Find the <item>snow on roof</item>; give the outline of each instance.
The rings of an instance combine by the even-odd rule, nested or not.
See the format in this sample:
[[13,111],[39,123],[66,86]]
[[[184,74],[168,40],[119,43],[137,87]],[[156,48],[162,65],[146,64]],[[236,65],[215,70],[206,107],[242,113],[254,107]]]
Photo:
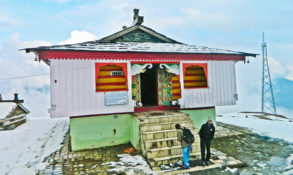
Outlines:
[[27,114],[31,112],[27,109],[21,104],[20,103],[18,104],[14,102],[0,102],[0,119],[3,119],[18,106],[22,108]]
[[88,51],[102,51],[109,52],[107,51],[118,52],[140,52],[161,53],[182,53],[205,54],[222,54],[239,55],[252,56],[256,56],[257,54],[227,50],[223,49],[211,48],[203,46],[189,45],[185,44],[169,43],[162,43],[140,42],[116,42],[108,43],[96,41],[88,42],[66,45],[45,46],[34,48],[29,48],[25,49],[29,52],[32,51],[49,50],[53,50]]
[[17,107],[17,103],[11,102],[1,102],[0,105],[0,119],[4,119],[11,111]]

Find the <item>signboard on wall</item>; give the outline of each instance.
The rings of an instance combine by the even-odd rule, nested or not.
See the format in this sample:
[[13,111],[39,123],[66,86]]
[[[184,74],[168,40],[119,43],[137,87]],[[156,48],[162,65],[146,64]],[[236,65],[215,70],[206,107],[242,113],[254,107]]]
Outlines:
[[128,104],[128,92],[126,91],[120,91],[118,92],[105,92],[105,94],[104,98],[105,104],[106,106],[117,105],[121,105]]

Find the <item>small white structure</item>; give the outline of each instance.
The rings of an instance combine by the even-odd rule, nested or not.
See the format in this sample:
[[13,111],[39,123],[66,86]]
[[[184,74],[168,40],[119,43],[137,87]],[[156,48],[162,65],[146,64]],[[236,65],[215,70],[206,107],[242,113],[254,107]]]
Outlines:
[[[8,130],[13,129],[22,124],[25,123],[26,119],[26,115],[30,113],[23,105],[19,103],[18,99],[12,100],[7,100],[5,101],[1,99],[0,102],[0,130]],[[17,94],[16,97],[17,99]]]

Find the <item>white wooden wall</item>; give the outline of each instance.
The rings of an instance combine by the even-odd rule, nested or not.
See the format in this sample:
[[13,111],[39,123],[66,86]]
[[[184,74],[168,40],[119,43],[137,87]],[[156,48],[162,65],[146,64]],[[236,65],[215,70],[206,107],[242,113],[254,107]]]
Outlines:
[[[131,88],[131,84],[128,85],[129,91],[128,90],[129,103],[126,105],[104,106],[104,92],[96,92],[95,69],[95,63],[100,61],[92,60],[51,60],[50,69],[51,77],[50,75],[51,91],[51,105],[50,114],[52,118],[59,117],[65,117],[81,115],[102,114],[110,113],[133,112],[134,110],[134,103],[132,100]],[[128,71],[128,78],[128,82],[131,82],[131,73]],[[130,64],[128,61],[128,70],[130,69]],[[104,60],[99,62],[108,62]],[[124,62],[122,61],[118,61],[119,63]],[[57,83],[54,81],[57,80]]]
[[[112,62],[114,61],[100,60],[51,60],[50,70],[51,76],[50,75],[51,87],[51,107],[50,111],[51,117],[65,117],[81,115],[103,114],[112,113],[133,112],[135,104],[132,100],[131,87],[131,73],[130,62],[128,62],[128,86],[129,90],[128,92],[129,102],[127,105],[105,106],[104,101],[104,92],[96,92],[95,69],[95,63],[100,62]],[[233,105],[237,103],[234,94],[237,94],[236,86],[235,63],[234,61],[209,61],[207,66],[208,70],[208,82],[209,88],[193,89],[184,89],[183,80],[183,73],[180,74],[181,88],[182,97],[179,101],[181,108],[191,108],[215,106]],[[183,62],[179,65],[182,73],[182,63],[192,63],[190,62]],[[206,63],[204,62],[195,62],[198,63]],[[54,83],[56,79],[58,83]],[[119,62],[126,62],[124,61],[116,61]]]
[[[237,100],[233,94],[237,94],[236,84],[235,65],[235,61],[209,61],[207,65],[208,73],[208,88],[192,89],[184,89],[183,76],[184,75],[180,74],[182,98],[178,101],[180,101],[181,108],[194,108],[201,107],[218,106],[231,105],[235,105]],[[183,67],[181,63],[193,63],[191,62],[181,62],[180,66],[181,71]],[[198,63],[207,63],[205,62],[195,62]]]

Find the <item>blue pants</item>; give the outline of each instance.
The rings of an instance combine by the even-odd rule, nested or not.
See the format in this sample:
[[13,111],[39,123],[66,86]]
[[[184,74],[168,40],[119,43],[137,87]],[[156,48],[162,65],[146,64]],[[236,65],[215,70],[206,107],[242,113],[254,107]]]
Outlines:
[[190,154],[191,145],[188,146],[183,148],[182,147],[183,157],[183,163],[185,167],[185,168],[189,168],[189,164]]

